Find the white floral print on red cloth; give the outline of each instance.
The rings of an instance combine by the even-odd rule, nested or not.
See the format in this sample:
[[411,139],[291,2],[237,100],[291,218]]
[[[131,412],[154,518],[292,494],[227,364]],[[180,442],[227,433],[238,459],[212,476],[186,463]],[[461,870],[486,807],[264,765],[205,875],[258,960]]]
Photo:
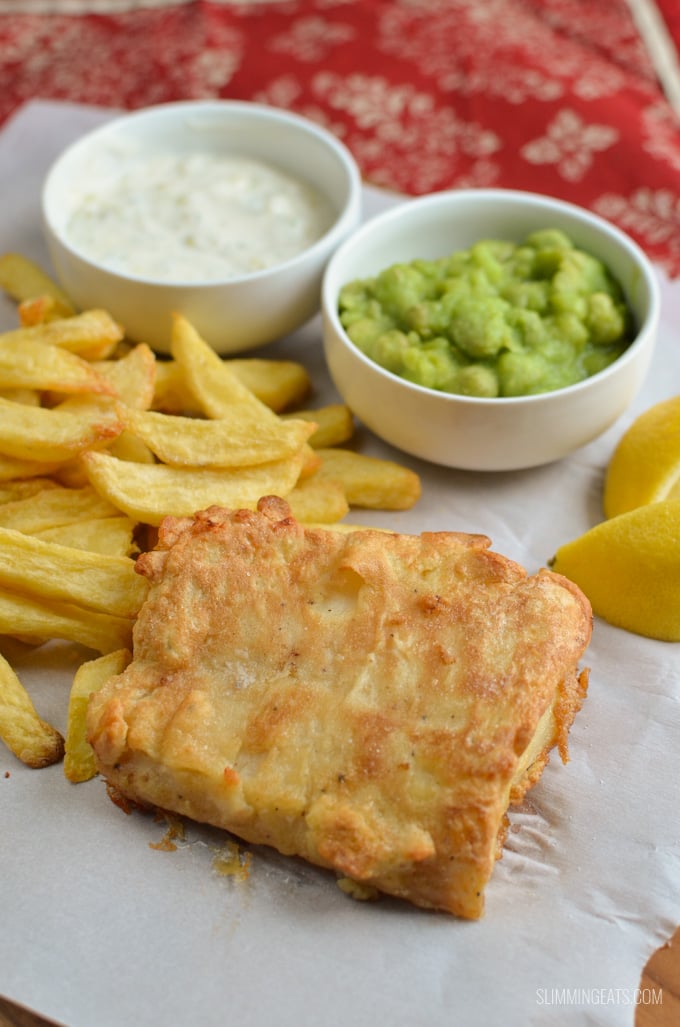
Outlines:
[[[680,121],[665,97],[626,0],[484,0],[305,0],[231,2],[220,0],[152,1],[143,7],[118,0],[83,2],[36,0],[0,7],[0,122],[31,97],[54,98],[129,109],[175,99],[218,97],[258,100],[297,111],[328,127],[352,149],[367,181],[412,195],[448,188],[494,186],[535,190],[585,205],[626,229],[672,275],[680,275]],[[670,39],[679,37],[680,21],[670,0],[661,0],[657,9],[665,18]]]

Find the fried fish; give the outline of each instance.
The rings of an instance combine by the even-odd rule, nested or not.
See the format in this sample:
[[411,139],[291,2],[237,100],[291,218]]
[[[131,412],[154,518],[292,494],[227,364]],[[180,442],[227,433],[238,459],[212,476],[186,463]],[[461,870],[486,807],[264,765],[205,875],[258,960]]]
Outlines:
[[341,877],[426,907],[473,919],[483,915],[485,889],[502,848],[508,809],[538,780],[554,746],[567,762],[567,733],[586,693],[588,672],[577,667],[590,640],[592,617],[589,602],[572,582],[545,569],[532,576],[514,562],[492,551],[486,536],[449,532],[408,535],[369,530],[346,532],[302,526],[282,499],[266,496],[255,511],[212,508],[189,518],[165,518],[156,549],[139,557],[136,565],[151,587],[135,627],[133,659],[125,671],[109,680],[89,701],[88,731],[99,769],[116,791],[130,800],[224,828],[249,843],[269,845],[335,871]]

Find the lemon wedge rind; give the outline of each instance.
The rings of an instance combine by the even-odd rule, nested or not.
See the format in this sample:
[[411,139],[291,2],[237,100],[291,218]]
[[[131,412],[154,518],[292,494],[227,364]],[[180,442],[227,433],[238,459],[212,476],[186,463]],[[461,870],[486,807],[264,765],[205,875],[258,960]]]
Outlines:
[[658,403],[643,412],[631,425],[621,438],[611,458],[605,475],[603,505],[605,517],[612,518],[641,506],[680,496],[680,395]]
[[643,636],[666,642],[680,642],[680,498],[661,501],[641,506],[601,522],[576,539],[560,547],[551,562],[552,570],[574,581],[590,600],[594,614],[612,625]]

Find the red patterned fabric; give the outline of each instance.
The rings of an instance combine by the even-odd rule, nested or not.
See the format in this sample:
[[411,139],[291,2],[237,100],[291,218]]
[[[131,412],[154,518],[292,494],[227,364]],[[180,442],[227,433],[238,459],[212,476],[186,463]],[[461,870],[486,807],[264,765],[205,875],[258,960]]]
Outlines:
[[224,0],[142,4],[116,0],[6,0],[0,7],[0,123],[29,98],[54,98],[129,109],[175,99],[219,97],[261,101],[299,112],[332,129],[352,150],[367,181],[410,194],[467,186],[497,186],[528,189],[568,199],[599,212],[628,231],[672,275],[680,275],[680,117],[665,97],[648,41],[644,41],[632,9],[652,7],[676,56],[680,35],[680,12],[676,0],[637,4],[626,0],[289,0],[231,3]]

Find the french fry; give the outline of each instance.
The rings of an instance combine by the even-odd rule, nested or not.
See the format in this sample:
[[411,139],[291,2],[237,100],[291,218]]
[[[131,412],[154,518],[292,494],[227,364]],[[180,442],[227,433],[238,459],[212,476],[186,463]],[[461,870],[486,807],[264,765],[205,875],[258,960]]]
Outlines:
[[135,521],[123,515],[109,517],[82,520],[32,532],[36,538],[66,546],[83,549],[92,553],[99,553],[111,556],[130,557],[138,551],[135,539]]
[[295,361],[254,358],[230,358],[228,362],[231,372],[261,401],[277,413],[302,403],[311,390],[311,379],[303,365]]
[[[253,358],[222,358],[233,375],[263,403],[276,413],[300,404],[311,391],[311,383],[308,372],[302,365],[294,361]],[[156,388],[152,408],[162,412],[174,414],[193,415],[204,412],[200,404],[188,387],[182,365],[171,359],[157,361],[156,372]]]
[[185,416],[204,415],[198,402],[187,387],[183,369],[174,359],[159,359],[156,363],[155,389],[152,403],[150,408],[159,412]]
[[32,408],[0,398],[0,454],[17,459],[36,462],[64,461],[95,445],[112,439],[119,434],[123,427],[114,410],[90,411],[88,407],[80,413],[42,408]]
[[106,448],[107,452],[121,460],[131,462],[152,464],[156,462],[153,452],[149,448],[141,439],[125,428],[118,437]]
[[313,410],[304,410],[282,415],[284,421],[293,418],[311,421],[316,424],[316,429],[308,441],[313,448],[326,448],[339,445],[350,440],[354,432],[354,424],[352,414],[348,407],[343,404],[332,404]]
[[50,461],[28,460],[5,456],[0,452],[0,483],[5,483],[15,480],[26,480],[36,477],[42,477],[53,474],[58,470],[61,465],[62,461]]
[[146,580],[135,573],[133,561],[125,557],[111,556],[62,545],[10,529],[0,528],[0,587],[40,600],[53,600],[73,604],[119,617],[135,618],[146,595],[148,587]]
[[316,451],[323,461],[317,475],[341,482],[350,505],[369,509],[402,510],[411,508],[417,501],[421,493],[420,478],[415,472],[393,461],[372,457],[349,450],[338,448],[323,448]]
[[69,461],[60,464],[57,469],[53,472],[53,476],[56,483],[66,488],[74,490],[89,487],[89,480],[86,475],[80,459],[77,457]]
[[91,393],[115,395],[116,390],[89,362],[63,348],[43,342],[30,336],[19,338],[15,332],[0,335],[0,388],[24,388],[42,390],[53,390],[65,393]]
[[81,521],[116,516],[121,512],[105,499],[88,483],[84,488],[72,489],[57,485],[30,495],[11,500],[0,505],[0,527],[23,531],[28,534],[62,525],[77,523]]
[[291,457],[253,467],[220,469],[222,470],[171,467],[161,464],[148,465],[125,462],[103,452],[89,451],[81,458],[90,481],[103,497],[128,516],[142,523],[157,526],[165,515],[187,516],[213,505],[254,509],[259,499],[266,494],[287,495],[298,481],[305,454],[301,450]]
[[175,314],[172,319],[171,348],[172,355],[184,374],[186,386],[205,417],[218,419],[229,414],[236,405],[243,409],[249,407],[260,414],[260,424],[278,423],[278,416],[256,397],[238,378],[227,361],[223,360],[203,339],[191,323],[181,315]]
[[71,316],[74,312],[67,309],[56,299],[52,296],[46,295],[38,295],[22,301],[18,307],[19,322],[22,327],[30,327],[61,318]]
[[92,779],[96,774],[94,753],[88,742],[86,735],[86,716],[90,695],[99,690],[108,679],[121,673],[129,663],[132,654],[126,649],[122,649],[88,661],[81,665],[76,672],[70,692],[67,719],[64,760],[64,773],[66,778],[73,783],[79,783]]
[[251,466],[283,459],[296,453],[314,431],[315,425],[311,422],[299,420],[282,421],[273,414],[262,422],[258,407],[239,403],[225,411],[217,421],[122,408],[118,411],[125,427],[143,441],[163,463],[172,465],[214,468]]
[[340,520],[349,512],[349,505],[343,488],[339,482],[322,479],[315,475],[300,481],[285,497],[294,517],[302,523],[332,523]]
[[9,388],[0,390],[0,397],[15,402],[34,407],[42,405],[42,396],[36,389],[20,387],[17,388]]
[[[101,419],[109,419],[115,414],[118,401],[114,395],[99,395],[92,393],[72,394],[65,397],[50,393],[45,393],[43,407],[48,410],[73,415],[80,419],[95,422]],[[121,421],[119,434],[123,430]],[[111,443],[107,440],[104,444],[108,446]]]
[[120,359],[94,362],[93,367],[97,374],[104,378],[121,401],[127,406],[134,409],[147,410],[151,407],[155,392],[156,370],[157,361],[153,352],[146,344],[138,344]]
[[114,650],[131,646],[133,620],[98,612],[71,604],[39,600],[0,589],[0,634],[41,643],[49,639],[60,639],[77,643],[104,654]]
[[2,398],[23,404],[27,406],[38,407],[42,405],[42,393],[37,389],[25,387],[3,389],[0,393]]
[[113,400],[121,401],[125,406],[137,409],[147,409],[152,401],[154,393],[155,371],[155,356],[147,345],[140,344],[118,360],[98,361],[86,364],[106,387],[99,396],[94,389],[82,394],[74,394],[65,399],[53,391],[45,393],[45,405],[55,409],[74,413],[95,418],[102,412],[109,412],[113,406]]
[[20,303],[34,297],[49,296],[54,300],[63,317],[74,315],[75,310],[68,296],[36,263],[18,253],[11,252],[0,256],[0,287],[13,299]]
[[61,347],[88,360],[101,360],[110,356],[123,337],[123,330],[114,320],[108,312],[101,310],[90,310],[73,316],[56,319],[28,327],[23,327],[3,333],[3,339],[17,345],[27,340],[35,341]]
[[12,501],[28,498],[35,495],[45,489],[57,488],[56,483],[50,477],[36,477],[23,480],[12,480],[4,483],[0,483],[0,504]]
[[21,762],[32,768],[42,768],[60,761],[64,753],[64,740],[61,734],[53,727],[40,718],[30,697],[14,670],[4,657],[0,654],[0,738]]
[[317,453],[308,442],[303,447],[303,452],[304,458],[302,468],[300,474],[300,479],[306,478],[310,477],[318,471],[321,466],[321,459]]

